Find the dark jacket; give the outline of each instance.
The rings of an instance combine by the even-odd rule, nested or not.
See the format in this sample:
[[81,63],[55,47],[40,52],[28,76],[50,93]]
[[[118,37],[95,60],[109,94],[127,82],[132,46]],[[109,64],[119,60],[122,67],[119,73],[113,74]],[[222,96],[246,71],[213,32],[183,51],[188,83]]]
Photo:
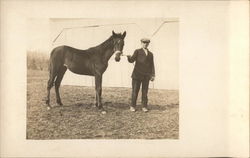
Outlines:
[[153,76],[155,76],[154,60],[153,53],[148,50],[148,54],[147,57],[143,49],[142,48],[140,49],[136,49],[131,57],[128,57],[128,61],[131,63],[135,62],[135,64],[133,72],[131,77],[134,79],[148,79],[148,80]]

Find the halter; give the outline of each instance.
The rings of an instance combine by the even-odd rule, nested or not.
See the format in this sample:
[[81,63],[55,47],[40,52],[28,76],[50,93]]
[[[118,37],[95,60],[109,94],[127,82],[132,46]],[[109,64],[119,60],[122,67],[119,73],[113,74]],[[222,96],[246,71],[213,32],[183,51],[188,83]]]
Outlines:
[[115,50],[116,46],[115,48],[115,45],[119,45],[121,41],[121,39],[120,39],[116,42],[114,42],[114,49],[113,47],[114,54],[119,53],[123,54],[121,53],[123,52],[119,50]]

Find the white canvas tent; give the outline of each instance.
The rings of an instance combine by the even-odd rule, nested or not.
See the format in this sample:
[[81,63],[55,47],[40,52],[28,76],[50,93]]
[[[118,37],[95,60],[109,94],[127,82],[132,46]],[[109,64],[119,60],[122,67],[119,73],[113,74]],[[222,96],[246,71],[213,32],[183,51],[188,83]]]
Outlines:
[[[143,37],[148,37],[152,39],[149,48],[154,54],[154,58],[156,73],[156,81],[150,83],[150,88],[165,89],[178,89],[178,34],[178,22],[170,23],[162,24],[165,21],[174,19],[98,19],[50,19],[51,36],[51,43],[53,43],[52,49],[53,48],[60,45],[68,45],[80,49],[86,49],[100,44],[112,35],[112,30],[118,33],[121,32],[126,31],[127,35],[125,39],[124,54],[128,54],[132,55],[135,49],[140,48],[140,39]],[[103,76],[103,87],[131,87],[131,75],[133,68],[133,64],[127,62],[127,58],[123,56],[120,62],[115,62],[113,55],[109,62],[109,66]],[[94,81],[93,77],[89,76],[73,74],[71,71],[67,71],[62,82],[63,85],[71,85],[92,86],[94,85]],[[88,26],[95,26],[100,25],[99,27],[85,27]],[[64,28],[71,28],[69,29],[63,29]],[[61,32],[60,36],[57,35]],[[151,37],[153,33],[155,35]],[[58,36],[58,39],[54,39]]]

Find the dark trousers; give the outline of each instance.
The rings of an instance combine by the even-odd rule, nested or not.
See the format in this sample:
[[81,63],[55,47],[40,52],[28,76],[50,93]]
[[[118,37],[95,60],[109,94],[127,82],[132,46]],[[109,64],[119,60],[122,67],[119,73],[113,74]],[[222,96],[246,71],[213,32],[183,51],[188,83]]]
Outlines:
[[149,80],[147,79],[140,80],[136,79],[132,79],[132,101],[131,106],[135,107],[136,105],[138,94],[138,93],[140,89],[141,83],[142,85],[142,105],[143,107],[147,107],[148,99],[147,94],[148,92]]

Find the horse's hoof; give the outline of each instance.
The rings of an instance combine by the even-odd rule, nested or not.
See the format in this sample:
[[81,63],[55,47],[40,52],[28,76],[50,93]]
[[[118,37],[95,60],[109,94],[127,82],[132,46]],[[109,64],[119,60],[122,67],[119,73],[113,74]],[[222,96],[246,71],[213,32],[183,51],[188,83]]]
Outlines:
[[47,110],[50,110],[52,108],[49,106],[47,106]]
[[50,101],[48,100],[46,100],[46,105],[49,105],[50,103]]
[[58,106],[63,106],[63,104],[61,103],[57,103]]
[[63,105],[61,101],[62,100],[57,100],[57,105],[62,106]]
[[105,114],[106,114],[106,111],[103,111],[100,113]]
[[98,104],[96,103],[93,105],[98,108]]

